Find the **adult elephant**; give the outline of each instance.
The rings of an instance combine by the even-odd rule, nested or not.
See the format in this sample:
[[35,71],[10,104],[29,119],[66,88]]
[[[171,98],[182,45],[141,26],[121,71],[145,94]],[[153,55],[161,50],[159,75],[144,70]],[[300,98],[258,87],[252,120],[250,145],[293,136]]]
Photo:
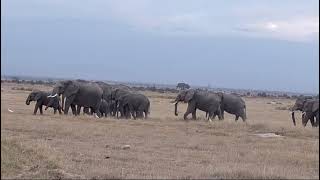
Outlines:
[[54,87],[50,96],[50,97],[54,97],[58,95],[60,96],[62,94],[65,99],[65,103],[64,114],[68,114],[69,107],[72,105],[76,105],[82,107],[92,107],[97,116],[100,116],[99,108],[100,108],[101,101],[103,92],[99,85],[93,82],[81,82],[69,80],[65,80],[67,81],[61,81],[57,83]]
[[148,98],[145,95],[137,93],[129,93],[127,94],[122,96],[119,100],[119,104],[118,108],[121,109],[128,110],[127,114],[127,118],[130,113],[132,115],[134,119],[139,118],[143,118],[143,112],[144,114],[145,119],[147,119],[149,113],[150,106],[150,102]]
[[114,88],[110,85],[101,81],[97,81],[94,83],[97,83],[103,91],[103,93],[102,98],[108,102],[112,101],[111,100],[111,93],[113,89]]
[[[294,126],[296,126],[296,124],[294,112],[298,110],[303,112],[302,117],[302,125],[305,127],[310,119],[311,126],[314,127],[320,126],[319,125],[319,99],[314,99],[310,97],[299,97],[296,101],[294,105],[291,109],[292,119]],[[316,121],[314,121],[314,118],[316,118]]]
[[[222,97],[221,106],[220,105],[221,111],[222,119],[224,119],[224,111],[225,111],[231,114],[235,115],[235,121],[236,121],[241,117],[244,122],[247,118],[246,113],[246,105],[244,100],[240,97],[236,95],[232,94],[228,94],[219,92],[218,94]],[[216,115],[215,113],[214,118]]]
[[26,100],[26,105],[30,105],[31,100],[32,101],[36,101],[36,102],[33,115],[34,114],[35,116],[39,108],[40,112],[40,114],[43,114],[43,106],[47,106],[45,110],[49,107],[51,107],[54,109],[54,113],[55,115],[58,109],[60,115],[62,109],[59,102],[59,97],[54,97],[50,98],[47,96],[51,93],[49,92],[34,90],[36,91],[32,91],[28,96]]
[[220,107],[221,99],[222,98],[217,95],[209,95],[206,93],[201,92],[197,90],[191,89],[187,90],[184,90],[179,93],[176,98],[172,103],[175,103],[175,113],[176,117],[178,115],[177,110],[178,103],[182,101],[189,104],[188,105],[187,110],[184,115],[184,119],[186,120],[188,115],[192,112],[192,118],[196,120],[196,110],[198,109],[209,113],[208,119],[211,123],[212,116],[213,118],[214,113],[218,113],[218,116],[220,120],[221,118],[221,112]]

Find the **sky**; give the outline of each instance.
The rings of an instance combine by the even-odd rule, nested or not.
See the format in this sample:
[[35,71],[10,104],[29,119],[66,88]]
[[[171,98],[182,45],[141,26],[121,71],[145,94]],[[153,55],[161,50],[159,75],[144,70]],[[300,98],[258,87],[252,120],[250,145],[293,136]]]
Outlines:
[[220,1],[206,0],[69,0],[1,0],[1,73],[7,75],[41,76],[63,78],[76,78],[98,80],[131,81],[136,82],[170,84],[175,84],[179,82],[185,82],[191,85],[230,88],[284,91],[307,93],[318,93],[319,89],[319,0],[240,0]]

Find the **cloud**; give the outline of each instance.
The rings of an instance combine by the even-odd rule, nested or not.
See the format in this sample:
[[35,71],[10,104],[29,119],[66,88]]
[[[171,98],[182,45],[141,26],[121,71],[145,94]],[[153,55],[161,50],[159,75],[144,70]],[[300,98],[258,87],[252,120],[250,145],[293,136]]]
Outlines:
[[312,16],[310,17],[303,17],[293,18],[286,20],[274,20],[255,23],[247,24],[240,27],[233,28],[237,31],[243,32],[246,35],[265,37],[294,41],[307,41],[314,40],[318,39],[319,33],[319,16]]
[[[27,2],[16,1],[12,0],[5,3],[7,9],[6,16],[22,19],[29,18],[74,18],[88,20],[88,21],[95,20],[106,23],[110,21],[116,22],[114,24],[124,25],[136,31],[163,35],[184,36],[236,36],[257,37],[270,38],[293,41],[309,41],[319,36],[319,16],[313,15],[320,11],[314,8],[312,4],[301,2],[289,3],[289,1],[258,2],[260,3],[250,1],[236,2],[200,1],[189,1],[153,0],[138,0],[134,1],[130,0],[112,0],[104,1],[100,0],[87,2],[75,0],[65,1],[61,0],[51,1],[47,1],[31,0]],[[298,18],[294,18],[297,11],[302,16]],[[319,1],[311,1],[316,5]],[[248,8],[248,3],[250,3],[250,8]]]

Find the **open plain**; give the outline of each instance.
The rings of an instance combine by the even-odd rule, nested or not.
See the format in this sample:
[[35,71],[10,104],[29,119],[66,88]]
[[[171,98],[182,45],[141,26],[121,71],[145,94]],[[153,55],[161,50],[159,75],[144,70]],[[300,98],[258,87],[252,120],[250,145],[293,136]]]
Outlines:
[[[24,103],[30,91],[13,90],[20,87],[44,90],[52,90],[48,86],[2,83],[1,88],[1,178],[87,178],[91,179],[106,178],[199,178],[218,178],[307,179],[319,179],[319,128],[312,128],[309,123],[305,129],[301,124],[301,113],[296,113],[297,121],[297,127],[293,126],[289,112],[286,108],[293,104],[295,100],[245,97],[248,118],[246,124],[240,119],[236,123],[233,116],[226,112],[224,120],[220,121],[216,119],[211,123],[205,120],[205,113],[197,110],[197,120],[183,121],[183,114],[186,109],[186,104],[180,103],[178,108],[179,116],[174,116],[174,105],[170,103],[176,94],[148,92],[142,92],[150,98],[151,106],[149,119],[143,120],[128,120],[112,118],[102,118],[98,119],[88,115],[72,116],[70,110],[68,116],[53,114],[53,109],[49,109],[42,114],[33,115],[35,101],[28,106]],[[267,133],[271,133],[275,136],[262,136]]]

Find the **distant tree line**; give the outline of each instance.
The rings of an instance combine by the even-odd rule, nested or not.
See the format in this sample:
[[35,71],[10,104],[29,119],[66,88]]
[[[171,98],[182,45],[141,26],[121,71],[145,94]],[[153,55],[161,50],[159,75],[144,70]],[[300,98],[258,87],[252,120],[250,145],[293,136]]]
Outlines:
[[[175,90],[175,88],[156,88],[155,86],[147,87],[137,86],[129,87],[133,90],[140,91],[149,91],[161,93],[166,93],[168,92],[173,93],[177,93],[181,90],[185,90],[190,88],[190,85],[189,85],[185,83],[178,83]],[[256,97],[275,98],[275,97],[296,99],[303,95],[293,95],[289,96],[289,95],[285,93],[276,95],[274,94],[270,94],[266,92],[260,92],[256,93],[248,92],[241,93],[235,92],[230,92],[230,93],[245,97]],[[1,80],[1,83],[5,82],[21,84],[29,84],[36,85],[34,84],[43,85],[47,85],[51,86],[55,84],[55,81],[51,79],[45,80],[26,80],[20,79],[17,77],[13,77],[9,80]],[[315,98],[319,98],[319,94],[316,95]],[[210,91],[207,88],[206,91]]]

